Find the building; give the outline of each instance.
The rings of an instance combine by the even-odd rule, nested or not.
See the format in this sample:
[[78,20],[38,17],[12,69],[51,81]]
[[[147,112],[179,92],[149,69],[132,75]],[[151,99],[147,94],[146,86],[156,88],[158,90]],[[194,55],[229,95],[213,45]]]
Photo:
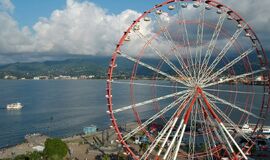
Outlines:
[[81,79],[87,79],[89,78],[85,75],[82,75],[78,78]]
[[8,75],[7,74],[4,78],[4,79],[15,80],[17,79],[17,77]]
[[48,80],[50,78],[47,76],[39,76],[39,79],[42,80]]
[[35,77],[32,79],[36,80],[40,80],[40,78],[39,77]]
[[84,134],[91,134],[97,132],[97,127],[94,125],[92,125],[88,127],[84,127],[83,130]]
[[95,78],[95,75],[89,75],[88,78],[90,79]]
[[263,76],[258,76],[257,78],[256,76],[256,81],[263,81]]

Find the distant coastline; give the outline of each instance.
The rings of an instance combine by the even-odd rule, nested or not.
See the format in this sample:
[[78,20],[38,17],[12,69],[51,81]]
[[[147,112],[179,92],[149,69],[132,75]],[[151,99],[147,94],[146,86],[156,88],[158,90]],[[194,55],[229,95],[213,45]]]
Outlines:
[[[62,75],[55,77],[50,77],[40,76],[43,78],[38,77],[34,77],[33,79],[20,78],[20,79],[15,78],[9,79],[11,78],[4,79],[0,79],[0,80],[15,81],[31,80],[36,81],[56,80],[107,80],[107,78],[105,77],[97,77],[93,75],[89,76],[85,76],[85,75],[77,77],[65,76],[60,76]],[[234,85],[238,84],[249,85],[253,85],[262,86],[267,85],[270,83],[267,81],[256,81],[250,82],[252,81],[246,82],[244,82],[240,80],[241,81],[236,81],[221,83],[219,84],[229,84]],[[153,78],[151,77],[143,77],[139,78],[134,78],[134,80],[153,80]],[[131,79],[125,78],[119,77],[121,78],[115,78],[118,80],[129,80]],[[154,80],[166,80],[168,79],[162,78],[158,78]]]

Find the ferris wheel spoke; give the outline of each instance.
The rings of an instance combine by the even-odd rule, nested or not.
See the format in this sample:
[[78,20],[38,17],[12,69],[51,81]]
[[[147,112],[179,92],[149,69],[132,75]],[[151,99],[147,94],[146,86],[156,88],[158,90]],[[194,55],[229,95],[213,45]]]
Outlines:
[[236,132],[237,130],[237,134],[238,133],[244,138],[249,141],[251,140],[238,126],[238,125],[233,122],[224,112],[219,109],[219,106],[218,108],[216,104],[209,99],[208,99],[210,103],[211,103],[214,110],[216,110],[216,111],[219,115],[223,117],[223,119],[227,121],[228,124],[229,122],[230,126],[232,126],[235,130]]
[[195,71],[193,58],[190,46],[190,42],[188,33],[187,29],[185,16],[182,9],[180,9],[181,7],[181,3],[179,0],[177,3],[178,12],[177,10],[177,15],[178,15],[177,17],[180,22],[184,22],[182,24],[184,31],[181,32],[182,34],[184,46],[187,46],[186,53],[187,51],[187,62],[189,67],[186,69],[188,70],[190,74],[189,76],[191,77],[195,77]]
[[185,16],[183,12],[183,10],[181,10],[181,17],[183,21],[184,35],[186,35],[182,37],[185,37],[187,45],[188,52],[190,56],[190,63],[191,61],[190,72],[192,73],[193,70],[193,76],[196,77],[195,66],[193,59],[193,58],[191,50],[189,37],[186,24]]
[[221,92],[228,93],[243,94],[259,95],[268,95],[268,93],[264,93],[252,92],[239,91],[229,90],[215,89],[209,89],[205,88],[204,90],[206,91]]
[[[208,121],[209,125],[210,128],[210,126],[213,127],[213,130],[220,143],[223,143],[223,141],[220,135],[217,130],[218,129],[216,124],[215,124],[213,119],[211,119],[209,111],[207,111],[203,104],[202,100],[201,99],[200,97],[199,100],[202,111],[203,117]],[[217,142],[213,141],[213,144],[216,145],[216,143]]]
[[168,121],[164,128],[161,130],[156,138],[151,144],[146,151],[141,157],[140,160],[144,160],[148,158],[146,157],[150,157],[149,156],[156,147],[168,130],[171,128],[173,121],[172,121],[174,119],[172,119],[169,121]]
[[204,82],[207,83],[212,80],[216,78],[220,75],[225,71],[234,65],[241,60],[247,56],[255,50],[255,47],[253,47],[249,49],[240,55],[229,63],[223,67],[207,78],[206,79]]
[[220,130],[222,133],[234,157],[234,159],[236,155],[231,145],[228,140],[228,138],[231,140],[241,154],[242,154],[243,158],[247,160],[247,158],[245,154],[244,154],[242,150],[238,145],[235,140],[231,135],[220,119],[216,114],[214,110],[213,109],[213,108],[208,100],[208,99],[205,94],[209,94],[206,92],[201,92],[201,95],[208,109],[217,122],[218,126],[219,126]]
[[202,10],[200,12],[199,21],[197,29],[197,34],[196,49],[195,56],[196,54],[195,59],[195,65],[199,65],[197,66],[194,67],[198,70],[196,70],[197,76],[196,78],[198,79],[199,78],[201,62],[202,58],[201,56],[202,56],[203,43],[204,29],[205,13],[205,4],[203,1]]
[[197,100],[194,106],[193,110],[191,114],[190,123],[191,123],[190,128],[189,146],[188,159],[194,159],[195,150],[196,136],[196,128],[198,113],[198,105]]
[[[216,126],[213,122],[213,121],[209,115],[209,114],[206,110],[202,104],[201,98],[199,98],[198,101],[200,102],[201,110],[202,118],[204,119],[204,123],[209,131],[211,131],[211,127],[212,127],[214,132],[220,143],[222,143],[222,140],[220,136],[218,135],[220,134],[217,134]],[[216,142],[213,135],[214,134],[210,134],[210,137],[214,146],[215,148],[216,146]]]
[[172,120],[173,120],[171,116],[171,119],[166,123],[165,127],[161,130],[156,138],[151,144],[145,152],[141,157],[140,160],[142,160],[147,159],[147,158],[155,148],[157,145],[161,140],[164,135],[169,129],[171,126],[173,122]]
[[[181,26],[180,23],[177,25],[179,26],[178,29],[179,30],[181,31],[179,32],[182,36],[183,46],[184,46],[183,51],[184,49],[183,53],[185,53],[186,58],[181,56],[180,57],[184,67],[183,70],[187,70],[188,72],[188,76],[186,77],[193,77],[192,72],[193,60],[190,49],[190,46],[187,35],[186,36],[187,31],[183,31],[180,27]],[[181,9],[181,15],[179,11],[181,7],[180,7],[181,5],[179,1],[177,4],[177,15],[178,21],[181,22],[183,27],[182,28],[186,29],[185,20],[183,16],[182,17],[183,13]],[[182,51],[177,51],[180,53],[182,53]],[[194,79],[191,80],[194,81]],[[193,73],[194,75],[194,70]]]
[[169,147],[167,148],[166,149],[165,155],[163,157],[164,160],[168,158],[167,157],[171,151],[172,147],[175,145],[176,139],[177,138],[181,128],[183,132],[184,129],[185,131],[186,126],[185,128],[185,124],[183,124],[183,120],[181,120],[179,125],[176,131],[174,136],[173,137],[173,138],[170,143]]
[[[185,51],[185,47],[187,46],[186,43],[185,36],[180,26],[181,26],[180,23],[176,25],[179,27],[177,27],[177,31],[176,35],[180,35],[177,37],[179,37],[177,41],[181,41],[181,33],[182,35],[183,47],[179,49],[176,45],[175,47],[177,52],[175,54],[178,61],[181,66],[182,70],[187,72],[186,76],[188,77],[192,77],[192,73],[191,73],[189,68],[191,67],[187,67],[192,65],[190,63],[188,59],[186,63],[185,61],[185,57],[182,57],[182,54],[178,54],[180,53],[185,53],[188,51]],[[181,17],[179,13],[180,7],[178,2],[178,5],[176,5],[177,13],[177,17],[180,22],[182,21],[180,17]],[[179,61],[179,59],[177,55],[179,55],[180,59]],[[193,78],[192,80],[194,81]]]
[[[146,40],[145,36],[140,32],[139,31],[135,31],[140,38],[144,40],[146,44],[148,44],[149,47],[163,60],[166,64],[180,76],[184,77],[184,73],[183,73],[171,62],[169,58],[168,58],[163,54],[162,54],[160,50],[155,47],[150,43],[151,41]],[[186,81],[184,81],[187,83],[190,83]]]
[[233,155],[235,155],[235,152],[228,138],[228,137],[225,132],[221,125],[222,122],[218,122],[216,119],[216,124],[218,128],[220,133],[223,138],[224,142],[223,140],[223,144],[227,146],[229,149],[232,155],[232,156],[229,157],[235,156]]
[[220,123],[221,127],[223,128],[225,132],[231,140],[233,143],[235,147],[236,145],[236,147],[241,154],[245,160],[249,160],[248,159],[245,154],[239,146],[235,140],[226,128],[223,123]]
[[[221,122],[217,124],[220,126],[221,131],[222,131],[224,136],[226,137],[227,134],[227,137],[229,137],[225,139],[227,139],[226,141],[228,142],[228,138],[233,142],[234,146],[236,146],[237,150],[242,154],[243,158],[247,160],[247,158],[245,154],[244,154],[242,150],[239,146],[235,140],[229,132],[223,123],[224,122]],[[234,150],[232,149],[234,148],[231,148],[234,158],[235,156],[236,155]],[[214,108],[213,105],[212,107]]]
[[174,107],[179,103],[188,97],[188,94],[187,93],[183,95],[176,100],[172,102],[172,103],[168,105],[160,111],[140,125],[124,136],[123,138],[125,141],[134,135],[139,131],[141,130],[150,124],[154,121],[159,118]]
[[[186,101],[182,103],[180,108],[182,109],[178,111],[175,116],[174,121],[171,127],[170,128],[170,129],[166,135],[166,136],[157,154],[157,157],[159,157],[165,146],[168,142],[168,140],[176,124],[179,119],[179,117],[181,113],[185,108],[186,105],[190,99],[189,98],[185,100]],[[178,128],[181,128],[183,126],[184,120],[185,119],[181,119],[180,123]],[[169,143],[172,144],[172,141]],[[175,135],[173,136],[176,136],[176,132]],[[169,153],[168,151],[167,155]],[[186,110],[185,113],[187,112]],[[172,148],[172,145],[171,146]]]
[[181,53],[175,43],[169,31],[167,26],[163,26],[160,21],[162,20],[156,16],[155,15],[156,20],[161,28],[159,28],[165,32],[162,32],[167,41],[171,46],[171,51],[175,52],[174,53],[174,57],[175,56],[177,60],[180,65],[180,67],[184,70],[182,70],[184,74],[184,76],[191,76],[191,74],[183,59],[183,58],[180,53]]
[[250,72],[239,75],[237,75],[233,77],[228,78],[215,82],[209,83],[203,86],[204,88],[212,86],[219,84],[220,84],[236,80],[242,78],[252,75],[254,75],[261,72],[266,71],[261,69],[259,70],[257,70]]
[[208,68],[207,68],[205,73],[206,73],[204,77],[201,78],[206,78],[215,68],[221,60],[229,50],[234,43],[242,32],[246,26],[246,25],[242,27],[236,30],[236,31],[229,41],[228,42],[217,56]]
[[[197,90],[194,94],[193,99],[192,99],[182,120],[181,121],[183,126],[181,126],[182,128],[181,132],[178,139],[177,138],[177,143],[176,145],[174,154],[173,159],[175,160],[177,158],[178,152],[180,148],[184,134],[188,121],[190,117],[191,112],[197,100],[198,94]],[[176,138],[177,137],[180,130],[180,126],[178,127],[179,131],[177,130],[178,132],[176,133],[175,134],[172,141],[171,141],[170,145],[165,154],[163,158],[164,159],[166,159],[167,156],[175,142]]]
[[118,53],[119,55],[135,63],[137,63],[146,68],[166,77],[173,81],[183,84],[184,86],[188,86],[190,85],[185,82],[181,80],[166,73],[161,71],[160,70],[149,65],[140,61],[140,60],[134,58],[126,54],[119,52]]
[[[188,103],[190,94],[189,94],[187,98],[182,102],[180,106],[177,110],[171,117],[169,121],[167,122],[165,126],[152,143],[148,148],[144,155],[140,158],[142,159],[146,159],[154,149],[161,140],[165,135],[167,133],[167,135],[162,144],[160,147],[159,152],[157,154],[157,158],[160,155],[164,147],[167,142],[171,132],[173,129],[177,121],[179,116],[184,109],[185,105]],[[166,132],[168,131],[168,133]]]
[[116,113],[125,111],[130,109],[135,108],[146,105],[147,104],[153,103],[159,101],[167,99],[173,97],[181,95],[186,93],[190,91],[187,90],[182,91],[178,92],[177,92],[163,96],[156,98],[155,98],[148,100],[135,104],[134,104],[127,106],[116,109],[112,111],[112,113]]
[[217,40],[219,36],[221,30],[225,19],[227,15],[228,14],[224,13],[222,14],[221,14],[218,21],[213,34],[209,44],[205,55],[201,66],[199,71],[199,75],[202,77],[203,77],[205,73],[206,75],[206,67],[207,67],[213,51],[216,45]]
[[206,95],[214,99],[215,100],[220,102],[232,108],[236,109],[241,112],[249,115],[257,119],[261,119],[262,118],[244,109],[239,107],[234,104],[231,103],[225,100],[211,94],[207,92],[204,92]]
[[[201,108],[198,113],[199,120],[201,123],[201,129],[206,132],[204,133],[203,132],[203,137],[205,148],[206,154],[207,152],[208,159],[213,159],[213,155],[211,151],[210,152],[211,148],[211,142],[209,136],[209,134],[212,136],[212,134],[210,132],[210,129],[208,125],[208,122],[206,121],[207,117],[205,116],[206,114],[203,110],[202,105]],[[213,139],[211,139],[213,143],[215,143]],[[200,100],[199,98],[198,101]],[[206,133],[208,132],[209,132],[210,133]]]
[[[227,137],[222,129],[219,125],[218,121],[216,120],[215,115],[214,117],[210,110],[206,111],[206,109],[202,104],[202,102],[200,98],[199,101],[201,102],[202,110],[203,108],[203,113],[209,122],[209,123],[213,128],[213,130],[220,143],[221,144],[226,145],[230,150],[232,154],[234,152]],[[212,120],[211,117],[208,115],[212,115],[213,118]],[[209,113],[207,112],[211,112],[210,113]]]
[[119,81],[113,80],[109,82],[112,82],[110,83],[119,84],[133,85],[142,86],[156,87],[167,88],[171,88],[184,89],[188,89],[188,87],[179,86],[165,85],[158,84],[152,83],[142,83],[127,81]]

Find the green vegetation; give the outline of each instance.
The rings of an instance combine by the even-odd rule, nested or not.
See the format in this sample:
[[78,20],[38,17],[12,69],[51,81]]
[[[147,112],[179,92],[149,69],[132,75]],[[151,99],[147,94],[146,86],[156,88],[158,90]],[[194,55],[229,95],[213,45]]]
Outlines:
[[255,145],[251,148],[251,150],[250,151],[253,156],[256,152],[257,150],[257,149]]
[[107,154],[105,154],[102,158],[102,160],[110,160],[110,156]]
[[66,155],[67,155],[68,151],[68,146],[60,139],[47,139],[45,143],[45,148],[43,152],[37,152],[37,151],[29,153],[23,155],[19,155],[17,156],[13,159],[0,159],[1,160],[63,160]]
[[43,154],[44,153],[40,152],[35,151],[35,152],[24,154],[26,155],[19,155],[17,156],[13,159],[8,158],[6,159],[0,159],[3,160],[45,160],[43,156]]
[[60,160],[62,159],[67,155],[68,151],[68,146],[60,139],[47,139],[45,143],[45,148],[43,152],[44,155],[47,159],[52,160]]
[[29,159],[32,160],[38,160],[45,159],[43,157],[43,153],[35,151],[36,152],[29,153]]
[[95,75],[98,77],[107,75],[106,74],[106,72],[108,64],[108,58],[107,60],[106,58],[106,63],[104,63],[105,60],[100,58],[95,59],[89,58],[90,59],[85,58],[87,59],[73,59],[62,61],[50,61],[42,62],[20,63],[16,63],[0,66],[0,78],[4,78],[5,75],[9,75],[14,76],[18,78],[22,78],[23,77],[27,79],[31,79],[36,76],[47,76],[52,77],[62,75],[72,76],[89,75]]
[[139,152],[145,152],[149,146],[149,144],[147,143],[142,143],[138,146],[140,147]]
[[[61,75],[70,76],[91,75],[95,75],[95,78],[106,78],[107,74],[107,70],[109,65],[110,57],[100,57],[96,56],[94,57],[91,56],[87,57],[74,59],[70,59],[62,61],[48,61],[42,62],[20,63],[16,63],[4,65],[0,66],[0,79],[3,79],[7,75],[16,77],[20,79],[21,78],[31,79],[36,76],[47,76],[51,78]],[[117,59],[117,66],[114,71],[114,78],[118,78],[123,79],[127,78],[132,70],[134,64],[131,62],[121,58]],[[142,78],[152,76],[153,72],[143,67],[140,67],[137,74],[137,78]],[[144,62],[155,66],[160,62],[156,59],[143,59]]]
[[[18,78],[22,78],[31,79],[36,76],[44,76],[53,77],[61,75],[70,76],[91,75],[95,75],[95,78],[106,78],[106,74],[111,57],[109,56],[105,57],[97,56],[86,56],[82,57],[76,57],[76,58],[59,61],[32,62],[28,63],[15,63],[3,65],[0,65],[0,79],[4,79],[5,75],[14,76]],[[114,70],[114,78],[125,79],[129,77],[134,66],[134,63],[123,58],[119,57],[116,62],[117,66]],[[155,72],[148,69],[139,65],[136,75],[136,78],[140,79],[152,77]],[[154,67],[158,66],[161,61],[157,58],[145,58],[140,60],[141,61]],[[177,74],[167,65],[162,65],[161,70],[171,75]],[[241,72],[243,72],[244,67],[240,64],[234,66],[234,70]],[[261,67],[254,63],[250,64],[254,70],[256,70]],[[256,56],[250,58],[250,62],[258,60]],[[172,60],[176,67],[180,67],[177,61]],[[220,63],[217,67],[217,69],[224,66]],[[228,57],[230,62],[234,57]],[[159,77],[162,78],[162,76]]]
[[110,159],[115,160],[127,160],[128,159],[127,154],[126,156],[123,152],[119,152],[116,154],[106,154],[98,155],[94,158],[100,160],[112,160]]
[[117,159],[120,160],[126,160],[127,158],[127,156],[122,153],[124,152],[119,152],[117,155]]
[[30,160],[30,157],[27,155],[19,155],[15,157],[14,160]]

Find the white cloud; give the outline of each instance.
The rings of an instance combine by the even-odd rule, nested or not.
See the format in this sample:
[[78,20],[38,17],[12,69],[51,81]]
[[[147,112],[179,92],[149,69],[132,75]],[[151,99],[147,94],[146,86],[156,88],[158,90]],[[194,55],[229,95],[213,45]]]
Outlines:
[[219,0],[222,2],[226,4],[239,13],[251,26],[259,37],[259,38],[262,42],[265,48],[270,49],[269,40],[270,42],[270,36],[269,38],[270,32],[270,16],[269,11],[270,1],[268,0],[242,0],[238,1],[232,0]]
[[12,11],[16,8],[15,7],[11,1],[12,0],[1,0],[0,3],[0,10],[8,11],[9,12],[14,12]]
[[95,4],[87,2],[80,3],[72,0],[67,0],[67,8],[63,10],[58,10],[54,11],[49,19],[43,18],[39,22],[35,24],[33,28],[35,32],[36,49],[41,52],[62,52],[74,54],[91,54],[91,55],[111,53],[112,50],[115,45],[114,45],[120,37],[120,32],[127,28],[130,23],[137,17],[141,14],[131,10],[127,10],[123,12],[118,15],[111,15],[107,14],[105,10],[96,6]]
[[131,10],[126,10],[119,14],[118,15],[108,14],[106,10],[101,8],[90,2],[79,2],[75,0],[67,0],[66,8],[62,10],[55,10],[49,18],[40,18],[38,22],[33,27],[31,33],[28,27],[21,29],[18,26],[17,22],[6,12],[0,12],[0,21],[2,24],[0,30],[1,35],[0,40],[0,52],[3,53],[34,52],[59,53],[81,54],[94,55],[102,54],[109,55],[112,51],[123,32],[132,22],[136,18],[141,14]]
[[1,24],[0,31],[0,43],[1,53],[16,52],[29,52],[33,50],[31,49],[30,49],[32,45],[32,41],[29,38],[30,34],[29,29],[26,27],[22,28],[24,29],[19,29],[17,22],[13,20],[11,16],[5,13],[1,12],[0,13],[0,20]]

